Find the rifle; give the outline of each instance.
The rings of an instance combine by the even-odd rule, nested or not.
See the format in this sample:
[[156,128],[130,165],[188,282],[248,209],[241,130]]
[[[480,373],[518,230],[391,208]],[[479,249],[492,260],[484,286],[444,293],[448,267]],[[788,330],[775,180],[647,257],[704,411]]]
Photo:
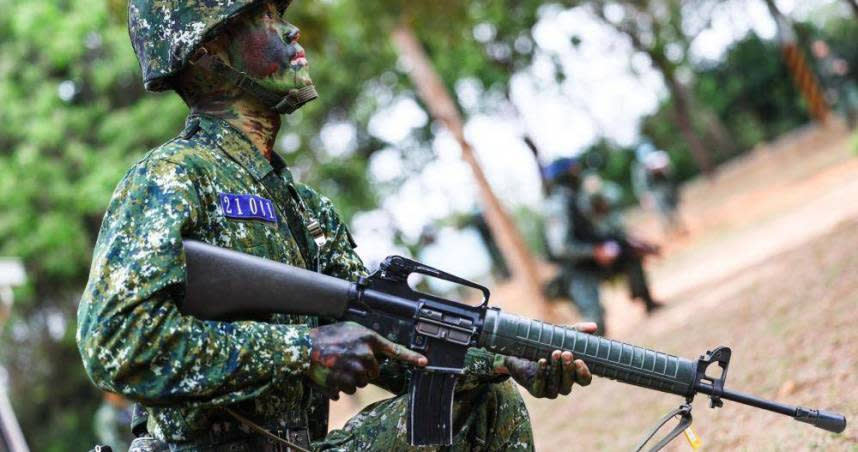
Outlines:
[[[187,270],[185,297],[179,306],[183,312],[205,320],[257,319],[271,313],[314,315],[339,321],[353,321],[373,330],[393,341],[424,354],[428,359],[428,367],[412,369],[410,381],[408,432],[411,445],[450,445],[453,437],[452,404],[457,377],[462,374],[466,352],[471,347],[483,347],[491,352],[533,360],[548,358],[554,350],[567,350],[586,363],[593,375],[685,397],[687,409],[678,414],[690,423],[690,404],[697,393],[709,395],[713,408],[722,406],[725,399],[786,415],[828,431],[839,433],[845,429],[847,419],[839,413],[782,404],[724,388],[731,352],[728,347],[719,347],[694,360],[687,359],[507,313],[488,305],[490,291],[485,287],[400,256],[389,256],[377,271],[355,283],[288,265],[195,241],[184,240]],[[407,279],[413,274],[421,274],[478,290],[483,296],[481,304],[473,306],[412,290]],[[719,378],[707,376],[706,371],[713,363],[722,369]]]

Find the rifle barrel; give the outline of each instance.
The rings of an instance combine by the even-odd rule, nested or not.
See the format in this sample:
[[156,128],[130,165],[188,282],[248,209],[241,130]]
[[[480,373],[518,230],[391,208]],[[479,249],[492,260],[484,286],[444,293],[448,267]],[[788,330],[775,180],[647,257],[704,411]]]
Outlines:
[[696,391],[708,395],[714,395],[718,397],[762,409],[789,416],[801,422],[807,423],[831,432],[840,433],[844,431],[847,423],[845,416],[841,414],[825,410],[816,410],[763,399],[746,393],[727,389],[720,391],[715,391],[711,385],[698,383],[695,387]]

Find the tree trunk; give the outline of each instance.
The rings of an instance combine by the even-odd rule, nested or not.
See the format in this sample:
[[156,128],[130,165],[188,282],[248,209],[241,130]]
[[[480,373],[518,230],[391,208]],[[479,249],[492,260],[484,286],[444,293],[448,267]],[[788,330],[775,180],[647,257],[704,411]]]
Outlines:
[[630,37],[635,48],[647,54],[655,67],[660,71],[671,94],[676,124],[688,146],[694,160],[704,175],[710,178],[714,176],[714,169],[711,158],[711,154],[694,128],[693,117],[693,103],[691,99],[691,95],[685,86],[677,79],[674,66],[663,53],[659,53],[654,49],[645,46],[636,35],[626,30],[626,34]]
[[461,147],[462,156],[472,169],[482,201],[485,217],[505,260],[509,263],[512,276],[525,291],[524,295],[528,301],[527,306],[537,307],[539,314],[544,316],[548,313],[534,259],[531,255],[518,229],[493,192],[482,170],[479,162],[470,144],[464,136],[463,122],[456,106],[410,27],[406,25],[400,25],[393,30],[391,37],[400,54],[406,58],[411,67],[409,75],[417,90],[418,94],[428,108],[432,117],[443,123],[454,136]]
[[714,170],[709,151],[705,146],[703,141],[694,129],[692,118],[692,111],[690,95],[685,87],[676,79],[674,74],[663,71],[666,83],[671,92],[673,103],[672,101],[676,123],[688,145],[693,158],[702,172],[708,177],[714,176]]
[[711,141],[717,146],[717,150],[712,153],[713,157],[718,160],[720,156],[733,157],[738,150],[738,146],[727,127],[714,111],[703,108],[699,108],[695,106],[695,109],[701,113],[705,126],[705,132],[704,136],[707,140],[711,138]]

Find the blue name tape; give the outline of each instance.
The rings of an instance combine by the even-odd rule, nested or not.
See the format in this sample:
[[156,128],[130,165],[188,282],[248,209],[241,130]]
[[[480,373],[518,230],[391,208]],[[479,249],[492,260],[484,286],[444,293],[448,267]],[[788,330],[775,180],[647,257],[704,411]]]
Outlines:
[[230,218],[245,219],[256,219],[270,222],[277,223],[277,215],[272,201],[262,197],[250,195],[223,193],[218,194],[222,211],[226,217]]

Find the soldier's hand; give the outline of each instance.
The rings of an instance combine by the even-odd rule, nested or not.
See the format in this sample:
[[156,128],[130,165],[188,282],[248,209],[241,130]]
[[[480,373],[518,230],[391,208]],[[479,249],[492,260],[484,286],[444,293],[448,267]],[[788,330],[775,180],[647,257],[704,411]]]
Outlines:
[[417,366],[424,367],[428,362],[426,357],[405,347],[390,341],[373,331],[353,322],[342,322],[315,328],[310,331],[311,345],[310,367],[306,374],[311,381],[328,391],[328,395],[333,399],[338,399],[340,391],[353,395],[357,388],[366,386],[369,382],[378,377],[379,369],[378,356],[387,356]]
[[606,241],[595,246],[593,256],[599,266],[607,267],[611,266],[616,260],[621,252],[621,248],[617,242],[613,241]]
[[[500,373],[507,373],[520,385],[528,390],[531,395],[538,398],[554,399],[559,395],[569,395],[575,382],[583,386],[591,384],[592,376],[586,364],[581,360],[576,360],[571,352],[555,350],[549,359],[541,359],[536,362],[514,357],[504,357],[502,366],[496,369]],[[572,327],[577,330],[590,334],[596,332],[597,326],[594,322],[578,323]]]

